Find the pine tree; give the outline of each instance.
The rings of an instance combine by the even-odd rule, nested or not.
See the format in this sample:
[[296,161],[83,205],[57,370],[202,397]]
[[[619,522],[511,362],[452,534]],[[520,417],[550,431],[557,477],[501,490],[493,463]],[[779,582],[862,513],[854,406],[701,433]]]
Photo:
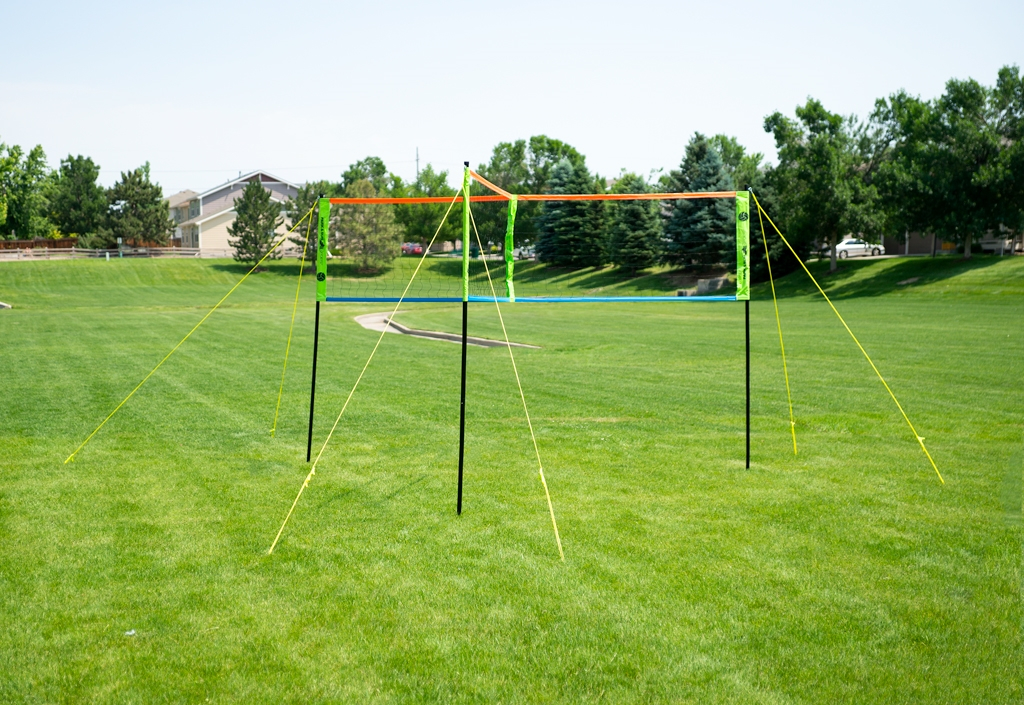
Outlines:
[[[606,213],[603,202],[585,201],[553,201],[544,203],[538,224],[537,254],[540,260],[559,266],[576,267],[589,267],[605,264],[607,251],[606,238]],[[548,192],[557,194],[588,193],[596,189],[595,181],[583,163],[573,165],[568,158],[563,158],[551,169]]]
[[[731,200],[725,199],[698,199],[668,201],[665,228],[666,240],[664,258],[667,262],[682,266],[728,264],[735,263],[734,207]],[[679,170],[671,173],[668,183],[670,190],[679,192],[732,191],[734,186],[719,154],[704,135],[696,133],[689,143]]]
[[[295,229],[288,241],[297,248],[300,258],[304,249],[305,255],[304,263],[314,262],[316,255],[316,245],[319,217],[319,210],[317,206],[321,195],[332,197],[336,191],[336,186],[327,181],[311,181],[298,188],[296,196],[285,201],[284,208],[287,214],[287,224],[290,230],[313,208],[310,219]],[[307,234],[309,239],[307,243]]]
[[[236,219],[227,229],[230,236],[229,243],[234,249],[234,259],[239,262],[250,263],[259,262],[272,247],[276,239],[276,230],[284,222],[280,215],[282,205],[271,200],[270,191],[264,188],[260,181],[254,180],[247,184],[242,194],[235,202]],[[270,260],[282,257],[279,249],[270,254]]]
[[104,190],[97,182],[100,167],[90,158],[81,156],[74,157],[70,155],[62,162],[54,182],[53,191],[50,201],[51,219],[63,234],[87,236],[96,233],[102,225],[107,209],[107,198]]
[[[564,201],[549,201],[542,204],[541,211],[536,220],[537,237],[536,254],[539,261],[565,267],[568,263],[568,256],[564,253],[561,241],[561,235],[564,229],[562,223],[568,215],[567,209],[571,202]],[[573,176],[573,167],[569,160],[564,158],[553,166],[548,176],[546,192],[554,194],[562,194],[569,193],[568,189]]]
[[[394,210],[388,205],[367,204],[346,204],[339,207],[333,220],[333,241],[346,257],[353,258],[360,273],[371,273],[381,270],[399,256],[402,232],[402,228],[396,223]],[[346,190],[346,196],[357,198],[371,198],[377,195],[377,191],[369,180],[363,179],[352,183]]]
[[[660,257],[661,219],[657,203],[653,201],[622,201],[613,203],[611,207],[610,246],[612,261],[625,270],[635,272],[656,264]],[[618,179],[613,189],[614,193],[632,193],[636,194],[648,192],[649,188],[643,178],[635,174],[627,173]]]
[[107,192],[108,209],[105,219],[105,224],[100,230],[98,244],[113,247],[120,236],[123,243],[137,245],[147,242],[165,243],[175,225],[169,216],[169,208],[159,185],[150,181],[150,166],[147,161],[143,166],[129,172],[121,172],[121,178]]

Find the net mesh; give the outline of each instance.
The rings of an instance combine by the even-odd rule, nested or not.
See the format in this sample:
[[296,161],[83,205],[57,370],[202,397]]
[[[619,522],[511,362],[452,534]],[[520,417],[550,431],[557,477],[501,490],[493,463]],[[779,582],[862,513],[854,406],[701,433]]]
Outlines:
[[[610,265],[578,268],[557,267],[538,261],[535,254],[536,240],[518,238],[510,252],[506,252],[505,223],[488,212],[499,208],[497,203],[474,203],[472,207],[483,248],[478,247],[474,235],[470,235],[469,292],[471,300],[493,298],[484,267],[485,258],[499,297],[508,297],[505,280],[508,257],[513,261],[516,300],[612,298],[670,298],[700,296],[733,296],[736,292],[736,260],[734,223],[706,228],[699,242],[690,243],[669,262],[637,272]],[[346,204],[332,207],[330,226],[330,245],[326,271],[327,301],[397,300],[405,291],[405,301],[462,300],[462,243],[460,230],[453,226],[461,219],[462,203],[457,203],[442,224],[444,209],[439,210],[439,235],[424,258],[428,243],[411,241],[394,215],[401,206],[385,204]],[[532,212],[541,209],[542,203],[525,204]],[[422,258],[423,262],[410,286],[410,280]],[[666,240],[666,250],[671,251],[671,243]]]

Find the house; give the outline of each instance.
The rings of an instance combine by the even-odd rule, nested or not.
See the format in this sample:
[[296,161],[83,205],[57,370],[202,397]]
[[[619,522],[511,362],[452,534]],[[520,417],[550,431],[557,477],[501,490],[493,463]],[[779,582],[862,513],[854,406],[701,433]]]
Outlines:
[[[235,219],[234,203],[249,182],[258,181],[271,193],[271,200],[283,205],[286,200],[296,197],[299,186],[262,171],[255,171],[200,193],[188,190],[174,194],[167,199],[171,217],[176,224],[173,238],[180,241],[180,246],[199,249],[202,253],[212,255],[231,255],[231,250],[227,228]],[[287,231],[283,224],[278,231],[282,235]]]

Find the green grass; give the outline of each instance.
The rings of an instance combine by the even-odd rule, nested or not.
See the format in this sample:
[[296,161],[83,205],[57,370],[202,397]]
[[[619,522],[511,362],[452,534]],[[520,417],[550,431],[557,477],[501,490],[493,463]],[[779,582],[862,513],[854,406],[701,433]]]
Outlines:
[[[387,335],[273,557],[265,553],[309,467],[304,462],[313,305],[304,289],[277,437],[269,437],[294,290],[294,263],[278,263],[245,283],[69,465],[62,460],[240,276],[235,264],[208,261],[14,262],[0,265],[0,330],[3,399],[0,414],[0,702],[950,702],[1019,703],[1023,699],[1021,521],[1024,259],[853,261],[823,281],[913,419],[947,480],[940,484],[891,401],[839,323],[798,274],[778,283],[801,451],[793,457],[774,316],[766,286],[755,287],[752,315],[753,465],[743,469],[743,316],[741,304],[527,305],[504,307],[510,336],[542,348],[516,351],[567,556],[559,561],[508,357],[502,349],[470,348],[465,513],[454,516],[460,350],[452,344]],[[321,442],[378,336],[351,321],[356,314],[389,308],[370,305],[323,307],[315,437]],[[458,306],[406,306],[403,323],[457,330]],[[470,334],[500,337],[492,304],[473,304]],[[562,283],[536,272],[552,291]]]

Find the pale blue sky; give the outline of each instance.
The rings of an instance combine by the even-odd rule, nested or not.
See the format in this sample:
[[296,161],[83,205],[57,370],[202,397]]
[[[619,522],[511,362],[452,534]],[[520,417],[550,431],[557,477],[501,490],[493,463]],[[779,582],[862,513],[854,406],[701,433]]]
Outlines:
[[772,140],[761,128],[764,116],[778,109],[789,113],[810,94],[832,110],[866,116],[876,99],[902,88],[928,98],[940,94],[947,79],[972,77],[991,85],[1000,65],[1024,63],[1021,39],[1024,2],[925,3],[869,2],[834,4],[803,2],[746,3],[626,2],[406,3],[294,2],[54,3],[3,0],[0,56],[0,142],[44,146],[52,165],[68,153],[91,155],[102,167],[104,184],[148,159],[166,194],[185,188],[204,189],[258,167],[292,180],[336,179],[344,166],[369,154],[379,155],[400,176],[413,177],[417,146],[422,160],[450,170],[486,161],[494,144],[541,133],[570,142],[585,154],[591,168],[603,174],[675,167],[693,131],[733,134],[749,147],[772,155]]

